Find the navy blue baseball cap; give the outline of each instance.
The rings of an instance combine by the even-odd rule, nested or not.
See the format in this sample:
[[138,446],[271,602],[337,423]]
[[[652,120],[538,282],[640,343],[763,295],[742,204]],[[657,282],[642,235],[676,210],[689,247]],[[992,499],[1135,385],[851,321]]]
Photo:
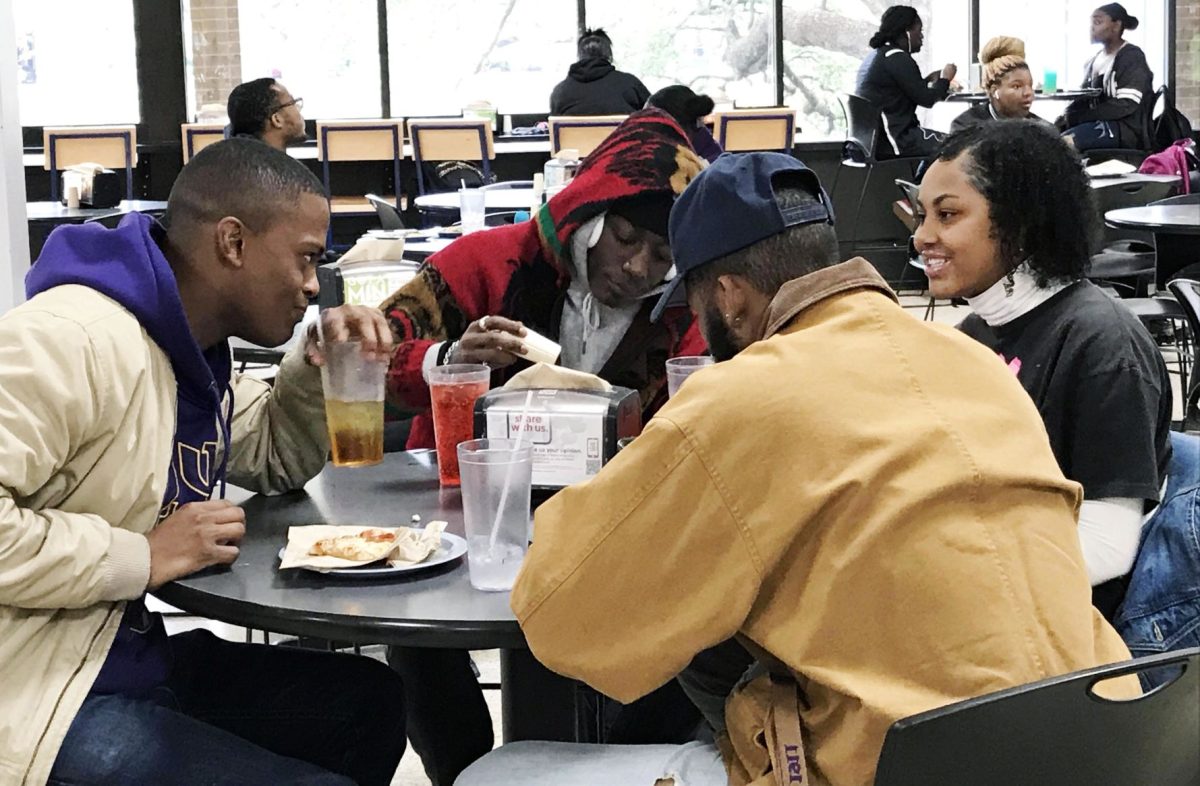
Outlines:
[[[778,234],[790,227],[821,222],[834,224],[832,204],[815,173],[794,157],[783,153],[755,152],[723,155],[692,180],[675,202],[670,212],[668,230],[676,274],[662,294],[652,313],[652,320],[658,320],[669,303],[678,302],[679,289],[687,273],[708,263]],[[798,186],[814,196],[817,202],[781,210],[775,195],[775,186]]]

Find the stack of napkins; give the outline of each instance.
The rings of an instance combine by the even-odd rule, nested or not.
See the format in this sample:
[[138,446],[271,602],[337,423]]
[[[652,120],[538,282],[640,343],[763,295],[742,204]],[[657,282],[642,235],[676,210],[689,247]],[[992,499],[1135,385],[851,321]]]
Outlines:
[[1100,163],[1088,166],[1085,170],[1090,177],[1113,177],[1136,172],[1137,168],[1126,162],[1115,159],[1111,159]]
[[380,261],[399,261],[403,259],[404,237],[394,238],[364,237],[359,240],[349,251],[338,260],[338,265],[348,265],[361,262]]

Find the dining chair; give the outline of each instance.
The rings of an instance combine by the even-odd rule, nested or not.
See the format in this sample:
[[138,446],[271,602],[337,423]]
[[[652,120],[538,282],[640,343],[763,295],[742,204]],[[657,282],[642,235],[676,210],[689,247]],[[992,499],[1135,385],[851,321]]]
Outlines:
[[133,169],[138,163],[136,125],[115,125],[111,126],[91,126],[47,127],[43,129],[44,168],[50,172],[50,201],[57,201],[59,197],[61,171],[77,164],[94,163],[112,169],[124,169],[126,174],[126,199],[134,200],[133,181]]
[[225,138],[225,128],[224,124],[200,123],[183,123],[181,127],[182,153],[183,163],[185,166],[195,154],[206,147],[221,141]]
[[549,116],[548,123],[551,147],[550,154],[555,157],[561,149],[575,149],[581,159],[588,155],[626,119],[629,115],[596,115],[594,116]]
[[335,195],[332,180],[332,164],[342,162],[388,161],[392,163],[392,175],[395,194],[382,197],[400,209],[400,161],[403,157],[403,118],[354,120],[316,121],[317,159],[321,164],[323,180],[329,199],[331,214],[371,214],[376,211],[365,196],[349,196]]
[[419,194],[425,194],[427,186],[423,166],[424,162],[457,161],[480,161],[484,184],[491,181],[491,163],[495,158],[495,152],[491,121],[485,118],[430,118],[430,119],[409,119],[408,128],[416,166]]
[[796,129],[796,111],[787,107],[770,107],[772,108],[729,110],[715,112],[709,116],[716,141],[725,152],[774,151],[792,154]]
[[[1157,786],[1196,786],[1200,775],[1200,647],[1115,663],[1059,676],[951,704],[894,722],[888,731],[879,757],[874,786],[1119,786],[1153,783]],[[1151,671],[1166,675],[1164,683],[1134,700],[1109,700],[1095,690],[1097,684],[1109,679]]]

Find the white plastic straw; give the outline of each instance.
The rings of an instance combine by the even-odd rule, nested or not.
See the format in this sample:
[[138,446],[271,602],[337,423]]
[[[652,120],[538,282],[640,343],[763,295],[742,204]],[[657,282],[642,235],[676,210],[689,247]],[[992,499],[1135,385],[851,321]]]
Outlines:
[[489,558],[493,556],[498,534],[498,530],[511,485],[513,471],[523,440],[523,436],[527,428],[527,421],[532,402],[534,388],[529,388],[520,415],[518,432],[512,452],[511,460],[508,464],[500,499],[490,534],[488,552]]

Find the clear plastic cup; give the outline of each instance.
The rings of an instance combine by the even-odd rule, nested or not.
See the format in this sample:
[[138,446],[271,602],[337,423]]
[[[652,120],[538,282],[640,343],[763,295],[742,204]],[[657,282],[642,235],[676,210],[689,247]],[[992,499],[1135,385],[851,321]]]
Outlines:
[[459,190],[460,206],[460,219],[463,234],[468,234],[485,228],[486,204],[486,192],[481,189],[464,189]]
[[327,426],[332,449],[333,463],[338,466],[365,466],[379,463],[383,457],[383,433],[385,377],[388,365],[387,360],[373,360],[363,357],[361,341],[326,342],[322,348],[325,360],[321,373],[325,402]]
[[669,397],[674,397],[688,376],[715,363],[714,357],[708,356],[682,356],[666,360],[666,367]]
[[443,486],[457,486],[460,482],[457,449],[459,443],[471,440],[474,436],[474,413],[475,401],[489,390],[491,369],[483,364],[452,364],[428,369],[425,380],[429,383],[440,481]]
[[486,591],[508,591],[512,588],[528,547],[532,469],[532,447],[526,444],[517,449],[515,439],[477,439],[457,445],[458,463],[461,472],[464,524],[468,547],[468,565],[470,582],[475,589]]

